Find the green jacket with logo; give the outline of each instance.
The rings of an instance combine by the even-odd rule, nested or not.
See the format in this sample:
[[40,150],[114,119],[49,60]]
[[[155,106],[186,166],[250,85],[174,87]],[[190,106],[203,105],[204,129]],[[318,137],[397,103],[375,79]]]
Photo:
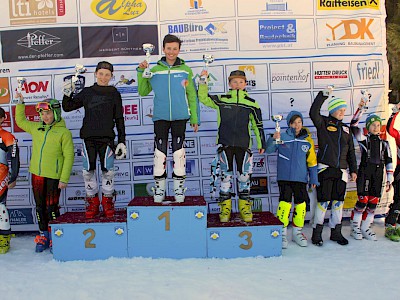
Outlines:
[[43,177],[57,179],[64,183],[68,183],[70,176],[74,159],[74,149],[71,132],[66,127],[64,119],[62,119],[58,122],[47,126],[44,122],[33,122],[26,119],[24,104],[17,104],[16,109],[16,122],[19,127],[28,133],[32,135],[32,154],[29,169],[30,173]]

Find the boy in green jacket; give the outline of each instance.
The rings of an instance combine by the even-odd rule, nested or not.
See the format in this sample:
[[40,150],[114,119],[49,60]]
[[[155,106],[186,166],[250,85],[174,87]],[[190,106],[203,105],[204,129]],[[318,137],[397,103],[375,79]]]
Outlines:
[[74,159],[74,150],[71,132],[66,127],[65,121],[61,117],[61,106],[58,100],[50,99],[45,100],[36,104],[36,110],[40,115],[41,121],[37,122],[27,121],[25,113],[25,107],[22,94],[17,93],[16,97],[19,99],[16,109],[16,122],[19,127],[28,133],[32,135],[32,153],[29,170],[32,175],[32,184],[34,197],[36,204],[36,214],[38,221],[40,234],[35,238],[36,248],[35,252],[42,252],[51,246],[51,236],[48,229],[48,222],[55,219],[60,215],[59,208],[59,199],[61,190],[67,187],[71,172]]

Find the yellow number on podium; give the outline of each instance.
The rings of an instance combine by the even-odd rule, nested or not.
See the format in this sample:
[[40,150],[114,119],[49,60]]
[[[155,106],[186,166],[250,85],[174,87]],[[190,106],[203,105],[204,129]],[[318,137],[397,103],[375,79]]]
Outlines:
[[248,231],[242,231],[239,235],[239,237],[242,237],[247,236],[246,240],[247,242],[247,244],[242,244],[239,246],[241,249],[248,250],[252,248],[253,244],[253,243],[251,239],[252,237],[252,233]]
[[96,234],[94,230],[90,228],[83,231],[83,233],[85,236],[89,233],[90,234],[88,238],[85,241],[85,248],[96,248],[96,244],[93,244],[91,243],[95,237]]
[[166,211],[159,216],[158,217],[159,220],[163,220],[161,219],[165,218],[165,231],[170,231],[170,212],[168,211]]

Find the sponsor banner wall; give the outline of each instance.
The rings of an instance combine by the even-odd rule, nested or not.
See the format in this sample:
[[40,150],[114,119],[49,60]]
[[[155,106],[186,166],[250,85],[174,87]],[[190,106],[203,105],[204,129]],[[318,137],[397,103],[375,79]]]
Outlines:
[[[276,127],[270,116],[278,114],[285,116],[292,110],[300,111],[304,117],[304,124],[309,127],[317,146],[316,132],[308,115],[310,106],[317,93],[328,85],[335,85],[334,95],[344,99],[349,103],[344,122],[349,122],[359,102],[362,91],[367,89],[371,95],[367,112],[377,112],[387,119],[389,112],[387,103],[388,81],[384,1],[276,0],[243,0],[82,0],[4,0],[0,12],[0,105],[7,111],[3,128],[14,133],[20,143],[21,169],[16,188],[9,191],[8,202],[13,230],[37,230],[35,207],[28,168],[32,149],[32,139],[15,124],[15,105],[12,100],[17,87],[17,77],[26,77],[22,90],[27,103],[26,112],[28,120],[40,121],[33,104],[47,98],[63,99],[62,86],[74,73],[75,64],[84,64],[88,71],[78,76],[75,93],[95,82],[95,65],[103,59],[114,64],[114,73],[110,83],[118,89],[122,96],[127,137],[128,157],[115,163],[117,207],[122,209],[134,196],[151,196],[153,184],[153,93],[141,98],[138,93],[136,66],[146,58],[141,44],[150,42],[156,46],[151,58],[151,66],[162,56],[162,41],[165,34],[179,35],[183,42],[180,56],[192,69],[196,83],[204,66],[202,54],[214,54],[215,60],[209,67],[209,94],[223,94],[229,90],[227,78],[230,72],[237,69],[247,72],[247,92],[261,105],[266,136],[272,134]],[[216,152],[217,112],[200,104],[200,130],[195,134],[188,124],[185,145],[187,157],[187,195],[203,195],[209,203],[210,212],[218,212],[218,206],[209,191],[210,164]],[[254,211],[276,210],[279,193],[276,170],[277,154],[260,155],[253,145],[253,177],[251,182]],[[82,142],[78,136],[85,112],[83,108],[62,115],[74,137],[75,159],[68,188],[61,193],[60,204],[62,211],[83,211],[85,194],[82,175]],[[355,198],[355,183],[349,183],[344,215],[348,217]],[[172,195],[172,150],[168,147],[168,195]],[[381,215],[387,211],[391,195],[384,194],[376,212]],[[307,219],[312,218],[316,192],[310,190],[311,203],[308,207]],[[322,108],[322,114],[328,114],[326,102]],[[283,120],[280,125],[284,131],[288,124]],[[101,182],[101,171],[96,174]],[[237,193],[237,187],[234,183],[233,192]]]

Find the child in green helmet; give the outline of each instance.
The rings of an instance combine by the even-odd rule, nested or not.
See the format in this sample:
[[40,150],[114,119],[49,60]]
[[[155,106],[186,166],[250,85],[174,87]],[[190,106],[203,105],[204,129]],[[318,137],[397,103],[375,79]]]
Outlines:
[[45,100],[36,104],[36,110],[40,115],[41,121],[37,122],[27,121],[25,113],[25,107],[22,94],[17,93],[16,97],[19,99],[16,109],[16,122],[19,127],[28,133],[32,135],[32,154],[29,168],[29,172],[32,173],[32,184],[34,197],[36,205],[36,214],[38,221],[40,234],[35,238],[36,246],[36,252],[42,252],[51,246],[51,236],[48,229],[49,221],[53,220],[60,215],[59,208],[59,200],[61,189],[66,188],[71,172],[74,159],[74,150],[71,132],[66,127],[65,121],[61,116],[61,106],[58,100],[50,99]]

